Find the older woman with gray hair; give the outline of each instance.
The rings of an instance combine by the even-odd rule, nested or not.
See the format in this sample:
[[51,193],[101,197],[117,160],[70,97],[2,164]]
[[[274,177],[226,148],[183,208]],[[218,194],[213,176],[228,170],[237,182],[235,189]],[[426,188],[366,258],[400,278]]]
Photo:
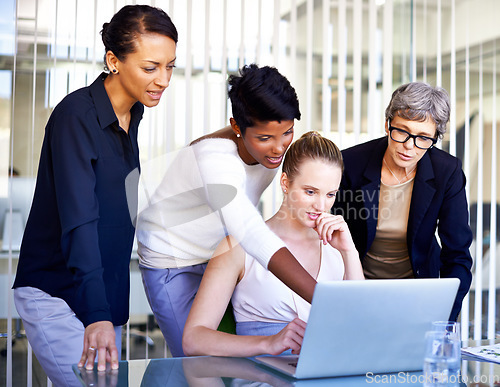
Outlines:
[[420,82],[413,82],[401,86],[395,90],[385,113],[385,136],[347,149],[343,151],[345,168],[339,192],[332,213],[343,215],[348,225],[361,258],[364,274],[367,279],[392,278],[423,278],[454,277],[460,279],[460,287],[450,315],[450,320],[456,320],[460,311],[462,302],[470,287],[472,259],[469,250],[473,235],[468,224],[468,208],[465,190],[466,179],[458,159],[434,146],[444,135],[450,114],[449,94],[443,89]]

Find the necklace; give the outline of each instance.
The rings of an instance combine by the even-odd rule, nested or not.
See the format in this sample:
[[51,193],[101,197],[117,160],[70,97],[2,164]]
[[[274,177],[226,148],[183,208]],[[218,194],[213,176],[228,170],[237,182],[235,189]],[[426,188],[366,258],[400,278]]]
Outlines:
[[[390,172],[393,177],[397,180],[399,184],[402,184],[402,181],[399,179],[397,177],[391,169],[384,158],[383,161],[386,166]],[[415,171],[416,167],[416,166],[404,176],[402,180],[405,181],[403,180],[407,179],[410,174],[414,171]]]

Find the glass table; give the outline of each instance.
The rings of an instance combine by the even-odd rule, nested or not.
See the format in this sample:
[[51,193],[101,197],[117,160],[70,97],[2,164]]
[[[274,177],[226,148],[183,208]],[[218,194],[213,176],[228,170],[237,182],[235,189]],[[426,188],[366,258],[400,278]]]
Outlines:
[[[301,380],[293,379],[246,358],[235,358],[204,356],[202,357],[151,359],[124,361],[120,362],[118,371],[109,369],[103,372],[98,372],[96,367],[91,371],[80,369],[75,365],[73,369],[83,386],[129,386],[133,387],[138,386],[150,387],[161,386],[299,386],[351,386],[374,385],[414,385],[418,386],[423,384],[424,377],[421,371],[392,373],[388,374],[369,374],[357,376]],[[462,381],[452,386],[500,386],[500,364],[496,363],[477,361],[463,355],[462,364]],[[464,342],[464,346],[487,345],[500,342],[499,341]]]

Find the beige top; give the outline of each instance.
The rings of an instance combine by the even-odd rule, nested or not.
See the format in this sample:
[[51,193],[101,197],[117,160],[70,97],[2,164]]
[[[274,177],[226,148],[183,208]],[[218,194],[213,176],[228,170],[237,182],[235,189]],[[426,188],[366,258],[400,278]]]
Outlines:
[[375,238],[371,247],[364,259],[363,264],[364,274],[367,279],[382,278],[412,278],[414,277],[407,246],[407,226],[414,180],[413,178],[408,181],[398,185],[390,186],[381,182],[377,228]]

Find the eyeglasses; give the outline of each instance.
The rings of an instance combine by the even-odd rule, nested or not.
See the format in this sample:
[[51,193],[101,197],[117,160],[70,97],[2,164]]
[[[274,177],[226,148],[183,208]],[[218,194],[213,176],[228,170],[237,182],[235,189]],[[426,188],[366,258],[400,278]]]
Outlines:
[[389,121],[389,131],[391,139],[396,142],[400,143],[404,143],[412,138],[416,147],[424,150],[429,149],[437,143],[437,139],[426,136],[418,135],[413,135],[403,129],[397,128],[391,126]]

